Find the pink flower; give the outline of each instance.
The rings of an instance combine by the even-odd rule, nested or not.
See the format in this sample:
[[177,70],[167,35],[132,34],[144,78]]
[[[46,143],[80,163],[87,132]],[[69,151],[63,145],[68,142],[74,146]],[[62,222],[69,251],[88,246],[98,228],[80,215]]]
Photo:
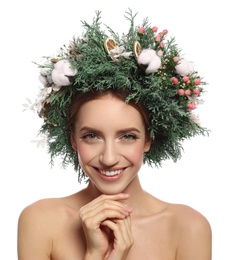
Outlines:
[[164,29],[162,33],[165,35],[168,34],[168,30],[166,29]]
[[160,42],[160,44],[159,44],[162,49],[164,46],[164,42]]
[[195,86],[196,85],[199,85],[201,82],[202,81],[198,78],[197,77],[194,81]]
[[179,96],[183,96],[184,94],[184,90],[182,89],[178,89],[178,94]]
[[158,27],[154,26],[153,28],[152,26],[152,30],[154,33],[158,31]]
[[144,30],[145,32],[144,27],[139,27],[138,31],[140,34],[144,34]]
[[179,57],[176,56],[173,58],[174,62],[178,62],[179,61]]
[[163,56],[163,51],[162,50],[158,50],[157,53],[158,56],[161,57]]
[[160,42],[161,38],[161,34],[158,34],[155,39],[157,42]]
[[172,77],[171,80],[173,84],[178,84],[179,80],[175,77]]

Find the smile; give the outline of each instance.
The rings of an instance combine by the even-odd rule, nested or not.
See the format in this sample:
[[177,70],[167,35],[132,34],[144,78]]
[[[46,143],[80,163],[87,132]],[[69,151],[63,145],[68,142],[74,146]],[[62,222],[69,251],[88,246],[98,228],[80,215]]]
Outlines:
[[109,176],[119,175],[122,171],[123,173],[123,169],[119,170],[111,171],[106,171],[100,170],[100,172],[102,175]]

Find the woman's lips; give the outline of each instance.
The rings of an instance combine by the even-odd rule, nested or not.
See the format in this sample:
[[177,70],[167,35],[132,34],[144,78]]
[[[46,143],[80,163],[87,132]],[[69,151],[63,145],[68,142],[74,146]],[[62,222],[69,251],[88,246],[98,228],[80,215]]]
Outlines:
[[119,174],[124,170],[122,169],[118,169],[120,170],[106,171],[108,170],[104,171],[106,170],[100,170],[100,173],[107,176],[113,176]]
[[99,174],[99,175],[103,180],[108,181],[110,182],[119,180],[122,176],[123,176],[125,168],[121,168],[123,169],[112,170],[108,171],[110,170],[101,170],[97,169],[97,170]]

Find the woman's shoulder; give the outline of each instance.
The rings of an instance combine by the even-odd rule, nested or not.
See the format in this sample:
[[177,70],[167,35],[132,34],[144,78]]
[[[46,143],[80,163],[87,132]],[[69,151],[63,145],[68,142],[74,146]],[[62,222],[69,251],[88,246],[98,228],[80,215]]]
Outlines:
[[[67,231],[72,230],[77,231],[80,227],[80,223],[78,211],[80,205],[78,196],[76,194],[67,197],[57,198],[48,198],[39,200],[25,207],[22,211],[19,217],[18,222],[18,242],[19,254],[31,255],[30,260],[33,253],[37,251],[37,259],[51,259],[48,256],[52,255],[53,247],[53,240],[57,241],[62,237],[68,237]],[[73,203],[73,198],[75,198],[76,204]]]
[[151,215],[153,219],[158,219],[163,225],[167,225],[177,231],[181,234],[195,233],[201,233],[205,232],[211,235],[211,229],[210,224],[207,218],[199,211],[190,206],[184,204],[180,204],[170,203],[163,201],[153,197],[153,201],[152,208],[157,210]]
[[209,225],[208,221],[204,215],[199,211],[187,205],[181,204],[175,204],[169,203],[167,209],[169,213],[173,216],[174,221],[178,222],[181,226],[183,225],[194,224],[205,225]]
[[[21,220],[25,220],[28,222],[38,221],[40,222],[44,221],[47,223],[55,221],[58,221],[60,218],[62,222],[65,219],[74,219],[78,217],[78,212],[80,208],[80,203],[77,203],[77,196],[76,194],[68,196],[57,198],[46,198],[38,200],[25,207],[20,214],[19,218],[19,222]],[[73,196],[74,198],[75,203],[73,203]]]
[[194,239],[203,237],[204,236],[210,238],[211,236],[211,227],[209,222],[205,216],[202,213],[195,209],[187,205],[179,204],[168,204],[167,212],[170,217],[171,222],[173,226],[182,238],[186,237],[188,236],[191,240],[191,236]]

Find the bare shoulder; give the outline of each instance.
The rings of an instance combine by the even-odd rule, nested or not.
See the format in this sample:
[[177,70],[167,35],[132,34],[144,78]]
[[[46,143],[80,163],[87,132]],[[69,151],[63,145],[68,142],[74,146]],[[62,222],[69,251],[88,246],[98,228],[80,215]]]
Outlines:
[[58,219],[57,217],[53,218],[55,216],[61,216],[73,213],[72,209],[65,198],[46,198],[48,199],[43,199],[35,202],[29,205],[23,209],[20,215],[19,220],[20,221],[24,219],[31,221],[34,220],[40,222],[45,219],[46,221],[50,218],[53,222],[53,219],[59,220]]
[[186,205],[180,204],[169,204],[168,209],[168,210],[173,216],[174,221],[176,222],[179,228],[185,232],[190,232],[190,231],[194,232],[199,230],[203,230],[210,231],[211,228],[209,222],[203,214],[191,207]]
[[[79,223],[78,218],[77,205],[74,209],[71,202],[71,196],[64,198],[57,198],[43,199],[35,202],[28,206],[23,209],[19,217],[18,224],[18,253],[19,259],[51,259],[51,255],[53,250],[53,240],[58,236],[57,232],[62,232],[60,231],[66,229],[70,225],[76,225]],[[35,254],[37,258],[34,258],[34,254]]]
[[212,237],[210,224],[206,217],[198,211],[186,205],[174,204],[169,204],[168,210],[172,215],[173,223],[176,230],[177,241],[178,241],[177,259],[192,259],[211,260],[211,241]]
[[51,198],[43,199],[39,200],[24,208],[21,213],[19,217],[19,227],[22,226],[22,227],[31,225],[32,229],[39,227],[39,231],[43,228],[50,234],[56,230],[55,226],[65,225],[65,222],[73,221],[76,224],[79,216],[78,212],[82,204],[80,199],[80,195],[77,193],[66,197],[58,198]]

